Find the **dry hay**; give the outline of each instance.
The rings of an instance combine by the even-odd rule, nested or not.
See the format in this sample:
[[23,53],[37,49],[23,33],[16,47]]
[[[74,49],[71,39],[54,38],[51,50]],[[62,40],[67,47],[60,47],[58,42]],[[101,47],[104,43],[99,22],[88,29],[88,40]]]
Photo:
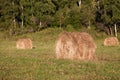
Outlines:
[[119,45],[119,40],[115,37],[108,37],[110,38],[106,38],[104,41],[104,46],[115,46]]
[[28,38],[26,39],[19,39],[16,44],[17,49],[32,49],[33,45],[32,47],[32,40]]
[[60,58],[67,59],[72,59],[87,60],[94,60],[95,58],[95,52],[96,46],[94,42],[92,37],[87,33],[83,32],[82,33],[78,32],[64,32],[60,34],[56,42],[56,56],[59,60]]

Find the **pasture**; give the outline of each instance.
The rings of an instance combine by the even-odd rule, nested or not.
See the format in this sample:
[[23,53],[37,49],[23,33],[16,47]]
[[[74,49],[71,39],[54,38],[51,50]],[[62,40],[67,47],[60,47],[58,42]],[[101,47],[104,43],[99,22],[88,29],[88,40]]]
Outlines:
[[[120,46],[112,47],[106,47],[102,44],[104,40],[103,38],[97,39],[95,37],[95,42],[97,46],[96,53],[98,60],[96,61],[90,61],[84,62],[86,61],[72,60],[56,59],[55,54],[55,42],[57,38],[59,33],[63,31],[60,29],[53,29],[49,28],[51,29],[47,29],[40,32],[26,34],[21,36],[13,37],[12,39],[8,39],[4,40],[5,39],[0,39],[0,80],[120,80]],[[28,37],[32,39],[33,43],[34,49],[20,50],[16,49],[16,43],[17,39],[21,38],[25,38]]]

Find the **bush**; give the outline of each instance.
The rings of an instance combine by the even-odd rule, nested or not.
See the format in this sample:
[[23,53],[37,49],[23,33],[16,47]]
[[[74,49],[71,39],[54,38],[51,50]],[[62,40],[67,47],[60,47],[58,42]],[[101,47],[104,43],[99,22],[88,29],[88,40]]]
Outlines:
[[70,24],[68,24],[66,28],[66,31],[70,32],[75,31],[74,27]]

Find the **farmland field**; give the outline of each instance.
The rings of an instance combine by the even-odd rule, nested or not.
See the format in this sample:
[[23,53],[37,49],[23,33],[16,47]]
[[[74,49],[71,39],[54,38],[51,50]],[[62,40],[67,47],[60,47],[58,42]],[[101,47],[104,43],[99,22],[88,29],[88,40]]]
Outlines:
[[[97,43],[96,55],[98,59],[97,61],[87,61],[89,62],[74,60],[62,60],[64,59],[57,60],[55,57],[55,41],[58,35],[62,30],[56,29],[50,29],[52,28],[39,32],[26,34],[21,36],[14,37],[11,39],[5,39],[7,40],[1,39],[0,42],[0,80],[120,80],[120,46],[112,47],[106,47],[102,45],[104,39],[95,39],[96,45]],[[25,50],[17,50],[16,47],[16,40],[20,38],[24,38],[27,37],[32,38],[33,44],[35,48],[30,50],[31,49]]]

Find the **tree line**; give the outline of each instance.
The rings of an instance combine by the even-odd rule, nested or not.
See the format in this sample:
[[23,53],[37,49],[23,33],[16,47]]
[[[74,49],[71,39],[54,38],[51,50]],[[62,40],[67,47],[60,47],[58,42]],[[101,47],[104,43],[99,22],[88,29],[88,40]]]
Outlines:
[[92,25],[93,26],[99,31],[103,31],[110,35],[114,34],[114,30],[120,31],[119,28],[120,30],[120,0],[6,0],[0,0],[0,31],[6,31],[11,35],[23,34],[24,33],[40,31],[41,30],[48,27],[56,27],[65,28],[69,25],[72,25],[73,28],[80,28],[85,27],[90,29]]

